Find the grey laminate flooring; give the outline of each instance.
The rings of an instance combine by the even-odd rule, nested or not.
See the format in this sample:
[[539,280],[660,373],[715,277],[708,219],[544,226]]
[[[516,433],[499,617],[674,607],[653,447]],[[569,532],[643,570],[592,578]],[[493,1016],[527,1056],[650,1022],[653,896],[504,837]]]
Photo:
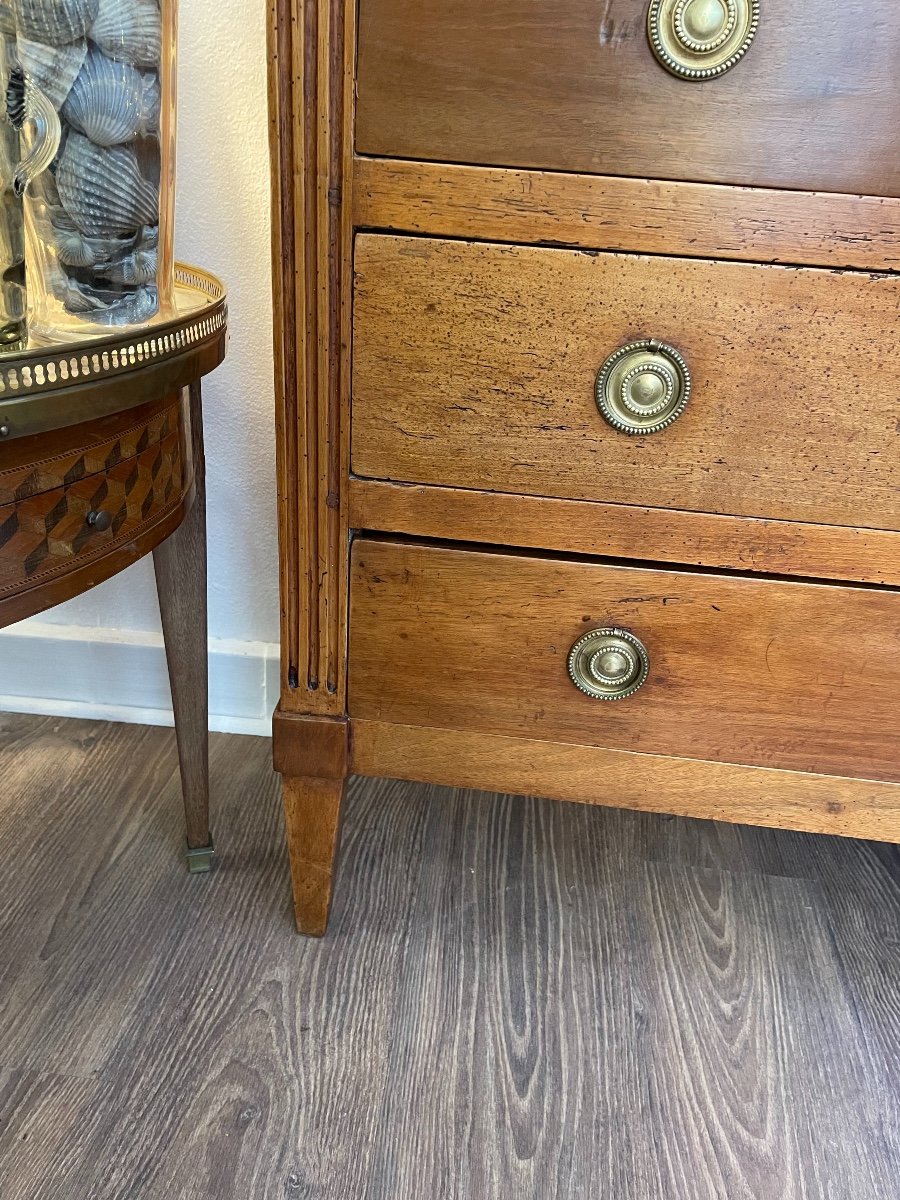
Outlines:
[[300,939],[292,931],[278,792],[263,739],[213,737],[212,768],[220,871],[190,879],[183,870],[175,740],[168,730],[3,715],[0,730],[0,1192],[2,1200],[415,1200],[584,1197],[617,1200],[863,1200],[900,1198],[900,885],[897,850],[883,846],[387,782],[355,782],[347,802],[343,857],[330,933],[322,943]]

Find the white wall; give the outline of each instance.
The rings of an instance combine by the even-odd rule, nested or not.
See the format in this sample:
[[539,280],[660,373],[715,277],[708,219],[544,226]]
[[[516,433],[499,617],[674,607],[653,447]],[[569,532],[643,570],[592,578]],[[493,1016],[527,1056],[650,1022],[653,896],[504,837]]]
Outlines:
[[[213,727],[265,732],[275,697],[278,620],[269,230],[269,168],[267,143],[265,5],[237,0],[180,0],[176,253],[179,258],[212,269],[225,283],[229,292],[230,342],[226,362],[203,383],[208,470],[209,608],[211,647],[211,710]],[[164,722],[171,719],[151,561],[146,559],[85,595],[0,634],[0,709],[102,715]]]

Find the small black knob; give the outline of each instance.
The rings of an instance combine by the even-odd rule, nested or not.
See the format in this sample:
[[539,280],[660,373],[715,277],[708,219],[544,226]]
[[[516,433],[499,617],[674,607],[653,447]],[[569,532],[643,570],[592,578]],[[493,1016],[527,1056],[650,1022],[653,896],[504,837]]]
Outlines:
[[95,530],[102,532],[108,530],[112,523],[113,518],[111,513],[106,510],[93,510],[87,514],[87,524]]

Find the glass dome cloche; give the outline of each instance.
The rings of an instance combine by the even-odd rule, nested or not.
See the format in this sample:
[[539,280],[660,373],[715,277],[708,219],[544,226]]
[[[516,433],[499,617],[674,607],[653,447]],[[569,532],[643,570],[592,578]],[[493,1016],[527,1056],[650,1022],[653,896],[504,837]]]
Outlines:
[[[0,96],[5,97],[5,119],[0,119],[0,353],[16,353],[27,348],[24,205],[23,194],[29,182],[47,168],[57,151],[60,137],[59,116],[44,95],[28,85],[17,61],[15,27],[11,11],[0,2]],[[23,154],[26,140],[29,144],[28,154]]]
[[174,207],[176,0],[4,0],[14,15],[17,63],[32,94],[43,94],[59,117],[58,149],[49,167],[30,181],[24,195],[29,337],[32,343],[67,341],[115,333],[174,315],[173,211]]

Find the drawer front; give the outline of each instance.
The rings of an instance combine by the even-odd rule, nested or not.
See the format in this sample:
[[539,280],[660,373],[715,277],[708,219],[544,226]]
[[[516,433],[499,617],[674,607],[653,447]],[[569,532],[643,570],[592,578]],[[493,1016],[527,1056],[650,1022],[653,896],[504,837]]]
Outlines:
[[[525,557],[361,539],[354,544],[351,587],[350,717],[774,768],[900,782],[900,667],[896,653],[900,634],[900,594],[896,591],[782,582]],[[572,646],[588,632],[608,627],[625,629],[642,641],[650,662],[646,682],[627,698],[609,703],[580,692],[570,679],[567,662]]]
[[[35,586],[81,563],[103,555],[124,544],[158,520],[182,499],[185,485],[181,433],[177,427],[136,456],[109,466],[102,472],[16,502],[0,506],[0,598],[27,587]],[[88,513],[102,512],[104,516],[100,529],[88,522]]]
[[140,407],[93,420],[86,424],[20,438],[0,446],[0,505],[12,504],[108,470],[165,440],[179,427],[182,398],[177,394]]
[[[352,461],[355,474],[380,479],[735,515],[900,530],[900,357],[894,333],[900,313],[900,277],[705,261],[365,235],[357,237],[354,324]],[[681,415],[660,432],[636,436],[621,432],[600,415],[595,392],[598,371],[609,355],[638,339],[659,339],[679,352],[691,375],[690,399]]]
[[669,73],[656,60],[648,39],[647,0],[554,0],[553,4],[531,0],[416,0],[361,0],[356,144],[361,153],[427,160],[884,195],[900,195],[900,90],[896,68],[900,55],[900,33],[895,0],[871,0],[865,5],[822,0],[762,0],[757,33],[744,57],[726,75],[690,82]]

